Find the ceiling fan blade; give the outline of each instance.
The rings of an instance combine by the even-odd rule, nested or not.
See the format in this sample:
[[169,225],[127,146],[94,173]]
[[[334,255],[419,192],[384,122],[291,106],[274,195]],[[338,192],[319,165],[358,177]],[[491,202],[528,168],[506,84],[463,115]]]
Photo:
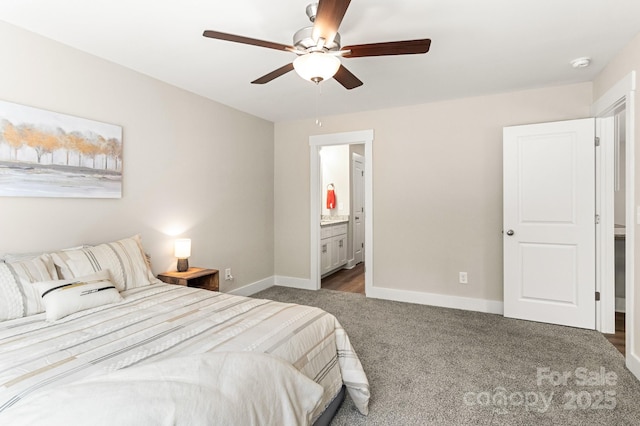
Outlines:
[[337,81],[344,87],[349,90],[353,89],[362,85],[364,83],[361,81],[345,67],[341,65],[337,72],[333,78]]
[[289,51],[294,49],[293,46],[290,46],[278,43],[270,42],[237,35],[219,32],[217,31],[205,30],[203,34],[204,38],[205,37],[222,40],[251,45],[279,50]]
[[293,63],[289,63],[251,82],[253,84],[264,84],[269,82],[289,72],[294,69]]
[[318,6],[313,29],[312,37],[316,42],[320,38],[326,40],[325,44],[329,44],[332,43],[344,16],[350,3],[350,0],[320,0]]
[[350,50],[350,52],[343,55],[346,58],[380,56],[395,55],[418,54],[426,53],[430,50],[431,39],[419,39],[417,40],[413,40],[367,44],[348,46],[343,47],[342,50]]

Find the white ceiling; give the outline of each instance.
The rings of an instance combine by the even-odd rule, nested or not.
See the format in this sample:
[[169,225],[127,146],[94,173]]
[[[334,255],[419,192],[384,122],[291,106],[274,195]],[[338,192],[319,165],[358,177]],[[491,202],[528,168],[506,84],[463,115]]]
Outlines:
[[[432,38],[431,51],[425,55],[343,59],[343,64],[365,83],[361,87],[348,91],[331,79],[320,84],[321,96],[313,83],[307,82],[291,72],[265,85],[251,85],[251,81],[293,60],[291,53],[204,38],[202,32],[209,29],[291,45],[294,31],[310,24],[304,9],[311,0],[208,0],[1,0],[0,19],[251,114],[276,122],[280,121],[430,102],[438,100],[589,81],[640,31],[640,0],[353,0],[340,27],[343,45],[425,38]],[[586,55],[593,59],[592,67],[574,70],[568,61]]]

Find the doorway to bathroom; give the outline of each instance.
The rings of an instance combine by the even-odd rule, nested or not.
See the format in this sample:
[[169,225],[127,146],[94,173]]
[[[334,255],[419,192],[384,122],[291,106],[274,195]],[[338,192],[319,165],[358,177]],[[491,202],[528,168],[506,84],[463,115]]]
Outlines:
[[314,136],[309,137],[310,151],[310,284],[312,289],[329,288],[366,294],[373,289],[373,261],[372,157],[373,130],[349,132]]
[[364,233],[365,213],[365,157],[363,144],[346,144],[340,145],[324,146],[320,148],[320,168],[323,191],[321,191],[320,252],[321,288],[365,294],[365,237]]

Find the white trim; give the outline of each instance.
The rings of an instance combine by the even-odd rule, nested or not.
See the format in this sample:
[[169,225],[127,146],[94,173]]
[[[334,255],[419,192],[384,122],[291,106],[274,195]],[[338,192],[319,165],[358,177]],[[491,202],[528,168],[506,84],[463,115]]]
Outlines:
[[625,298],[620,297],[616,297],[615,300],[615,311],[624,313],[626,310],[626,303]]
[[310,136],[309,141],[310,146],[318,146],[339,145],[363,143],[367,141],[372,141],[374,134],[372,129],[367,130],[358,131]]
[[623,78],[592,104],[591,111],[591,115],[595,117],[600,117],[605,115],[611,109],[615,108],[623,99],[630,92],[635,90],[636,80],[635,75],[635,71],[632,71]]
[[503,302],[498,301],[438,294],[386,288],[376,287],[371,289],[369,293],[367,293],[367,297],[418,304],[473,311],[502,315],[504,311]]
[[603,117],[611,113],[618,106],[624,103],[626,115],[626,174],[625,178],[626,194],[626,215],[625,256],[626,260],[625,279],[625,305],[626,365],[636,377],[640,379],[640,359],[635,353],[634,321],[635,275],[634,249],[636,220],[635,191],[635,104],[636,72],[632,71],[610,89],[592,105],[591,114],[597,117]]
[[299,289],[310,290],[318,290],[313,286],[312,280],[308,279],[299,278],[284,276],[275,276],[275,285],[279,286]]
[[[626,192],[625,257],[625,288],[626,310],[625,316],[626,354],[626,364],[636,377],[640,379],[640,363],[635,352],[635,311],[634,307],[635,289],[635,239],[636,217],[635,212],[636,208],[635,195],[635,91],[630,91],[626,100],[626,173],[625,182]],[[635,71],[632,79],[635,83]],[[631,365],[632,361],[636,364]]]
[[600,138],[600,147],[595,147],[596,159],[596,212],[600,217],[599,223],[596,227],[596,291],[600,292],[601,297],[599,303],[596,303],[595,323],[597,331],[610,334],[615,333],[615,286],[613,285],[615,273],[614,238],[614,182],[615,160],[614,156],[615,134],[615,117],[611,115],[603,117],[596,118],[596,136]]
[[365,144],[365,239],[366,243],[365,258],[365,294],[369,294],[374,285],[373,278],[373,192],[372,184],[373,180],[373,162],[372,147],[374,135],[374,130],[368,130],[312,136],[309,137],[310,153],[310,288],[316,290],[321,288],[320,257],[319,247],[320,243],[321,192],[320,159],[319,151],[322,146],[352,144]]
[[242,296],[250,296],[254,294],[267,289],[274,286],[274,276],[271,276],[255,282],[227,292],[225,293],[235,295]]
[[640,377],[640,358],[636,355],[627,350],[626,362],[626,366],[637,378]]
[[[354,207],[355,203],[354,190],[354,186],[356,181],[355,166],[357,162],[363,163],[362,164],[363,169],[365,162],[363,156],[353,151],[350,159],[351,173],[350,179],[351,183],[350,187],[351,193],[351,205],[349,221],[350,227],[351,249],[350,258],[347,265],[348,269],[354,268],[356,264],[355,259],[356,246],[355,245],[356,239],[355,218]],[[361,258],[364,262],[364,257]],[[365,255],[366,253],[366,246],[365,248]],[[363,213],[361,212],[357,214]]]
[[[503,315],[503,303],[499,301],[454,296],[377,287],[370,290],[371,294],[367,294],[367,297],[411,303],[480,312]],[[313,286],[311,280],[300,278],[275,275],[224,293],[235,295],[244,296],[249,296],[274,286],[278,286],[306,290],[316,290]]]

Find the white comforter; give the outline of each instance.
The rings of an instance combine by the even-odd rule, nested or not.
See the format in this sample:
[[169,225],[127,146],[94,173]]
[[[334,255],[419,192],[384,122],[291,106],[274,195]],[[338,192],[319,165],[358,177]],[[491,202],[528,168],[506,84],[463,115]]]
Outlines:
[[85,379],[53,389],[35,393],[1,415],[2,425],[78,425],[85,424],[111,426],[120,425],[309,425],[314,411],[322,401],[323,388],[287,363],[274,356],[248,352],[227,352],[179,357],[141,366],[133,367],[95,378]]
[[[238,352],[264,354],[281,360],[324,389],[321,401],[313,410],[312,421],[318,417],[344,384],[359,411],[367,415],[369,395],[368,380],[347,335],[335,317],[317,308],[243,297],[167,284],[155,284],[122,292],[123,302],[78,312],[53,323],[47,323],[43,314],[0,322],[0,425],[11,424],[2,417],[14,409],[30,412],[34,404],[45,403],[35,396],[47,391],[52,399],[60,390],[99,383],[105,375],[128,377],[139,368],[142,373],[152,371],[159,365],[176,366],[173,360],[195,355],[218,356]],[[211,384],[202,395],[213,404],[231,406],[226,390]],[[266,379],[255,378],[257,384],[249,390],[239,391],[232,401],[243,404],[249,395],[258,396]],[[92,402],[53,405],[58,410],[69,410],[80,405],[101,404],[102,393],[92,390]],[[132,399],[138,405],[138,394],[145,398],[156,398],[152,391],[139,391],[134,381],[128,391],[137,393]],[[196,404],[197,397],[179,398],[179,404]],[[300,407],[290,409],[291,413],[304,411],[307,401]],[[252,424],[236,420],[216,424]],[[270,369],[261,362],[261,371],[268,373]],[[305,397],[313,394],[308,387],[303,393]],[[293,392],[285,395],[290,399],[299,396]],[[154,389],[162,386],[152,381]],[[170,387],[166,391],[181,393]],[[271,397],[279,392],[271,391]]]

